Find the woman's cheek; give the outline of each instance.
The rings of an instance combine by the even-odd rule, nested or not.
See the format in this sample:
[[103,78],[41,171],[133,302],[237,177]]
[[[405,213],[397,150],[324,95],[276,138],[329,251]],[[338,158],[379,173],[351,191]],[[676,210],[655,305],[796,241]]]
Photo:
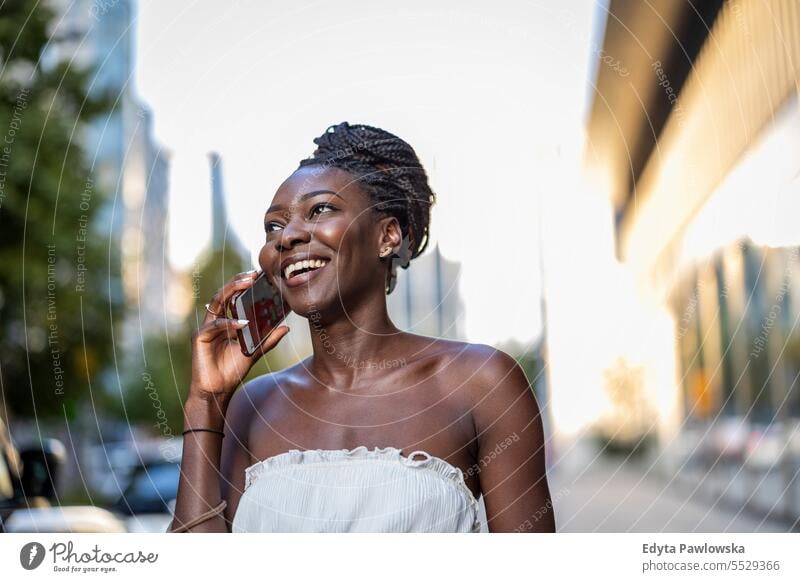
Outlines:
[[261,270],[270,273],[269,256],[269,248],[265,244],[260,251],[258,258],[259,266]]
[[326,246],[338,249],[343,236],[351,230],[348,227],[352,221],[346,220],[336,220],[317,223],[312,231],[312,235]]

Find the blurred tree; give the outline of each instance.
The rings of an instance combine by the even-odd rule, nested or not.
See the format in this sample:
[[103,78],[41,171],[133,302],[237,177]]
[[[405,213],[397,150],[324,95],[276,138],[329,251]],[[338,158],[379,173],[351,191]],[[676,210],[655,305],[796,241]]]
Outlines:
[[143,344],[143,366],[128,366],[123,373],[123,391],[110,410],[113,414],[131,424],[140,424],[149,429],[154,436],[160,436],[168,438],[172,435],[180,436],[183,426],[183,405],[189,384],[191,371],[191,347],[188,331],[177,330],[170,334],[154,335],[145,338]]
[[98,211],[107,194],[97,189],[79,138],[87,120],[111,109],[109,95],[88,99],[86,90],[92,71],[77,69],[64,62],[43,68],[40,57],[47,44],[58,44],[59,38],[49,35],[54,14],[47,4],[10,0],[0,4],[0,387],[10,412],[26,415],[69,417],[89,390],[89,380],[110,358],[112,322],[120,306],[109,298],[109,280],[115,276],[109,268],[109,243],[99,227]]

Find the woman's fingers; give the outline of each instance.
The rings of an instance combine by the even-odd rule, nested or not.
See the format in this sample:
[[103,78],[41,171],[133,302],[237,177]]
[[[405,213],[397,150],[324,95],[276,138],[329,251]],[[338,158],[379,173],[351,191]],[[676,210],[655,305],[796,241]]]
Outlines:
[[[216,319],[225,318],[225,311],[228,301],[234,293],[249,288],[255,280],[258,274],[256,269],[251,271],[237,274],[230,278],[214,295],[208,305],[208,310],[203,321],[204,324]],[[222,314],[220,317],[211,313],[211,312]]]
[[248,320],[238,320],[223,318],[217,318],[205,323],[198,329],[197,340],[208,343],[216,340],[222,336],[229,340],[237,337],[237,331],[243,328],[248,324]]

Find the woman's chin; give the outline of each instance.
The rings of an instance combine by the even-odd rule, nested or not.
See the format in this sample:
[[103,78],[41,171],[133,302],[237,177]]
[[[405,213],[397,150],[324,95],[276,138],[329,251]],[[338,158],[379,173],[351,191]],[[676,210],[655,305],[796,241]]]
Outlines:
[[302,317],[307,318],[312,314],[326,311],[330,306],[340,303],[335,292],[331,294],[319,293],[312,288],[306,287],[293,289],[284,297],[291,311]]

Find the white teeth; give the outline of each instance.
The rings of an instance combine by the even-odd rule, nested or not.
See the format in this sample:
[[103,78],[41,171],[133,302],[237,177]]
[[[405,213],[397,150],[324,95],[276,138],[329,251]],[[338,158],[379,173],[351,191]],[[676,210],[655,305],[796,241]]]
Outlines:
[[311,268],[315,269],[324,266],[328,261],[318,260],[308,260],[298,261],[288,266],[284,269],[284,276],[287,280],[291,277],[294,272],[300,269],[306,269]]

